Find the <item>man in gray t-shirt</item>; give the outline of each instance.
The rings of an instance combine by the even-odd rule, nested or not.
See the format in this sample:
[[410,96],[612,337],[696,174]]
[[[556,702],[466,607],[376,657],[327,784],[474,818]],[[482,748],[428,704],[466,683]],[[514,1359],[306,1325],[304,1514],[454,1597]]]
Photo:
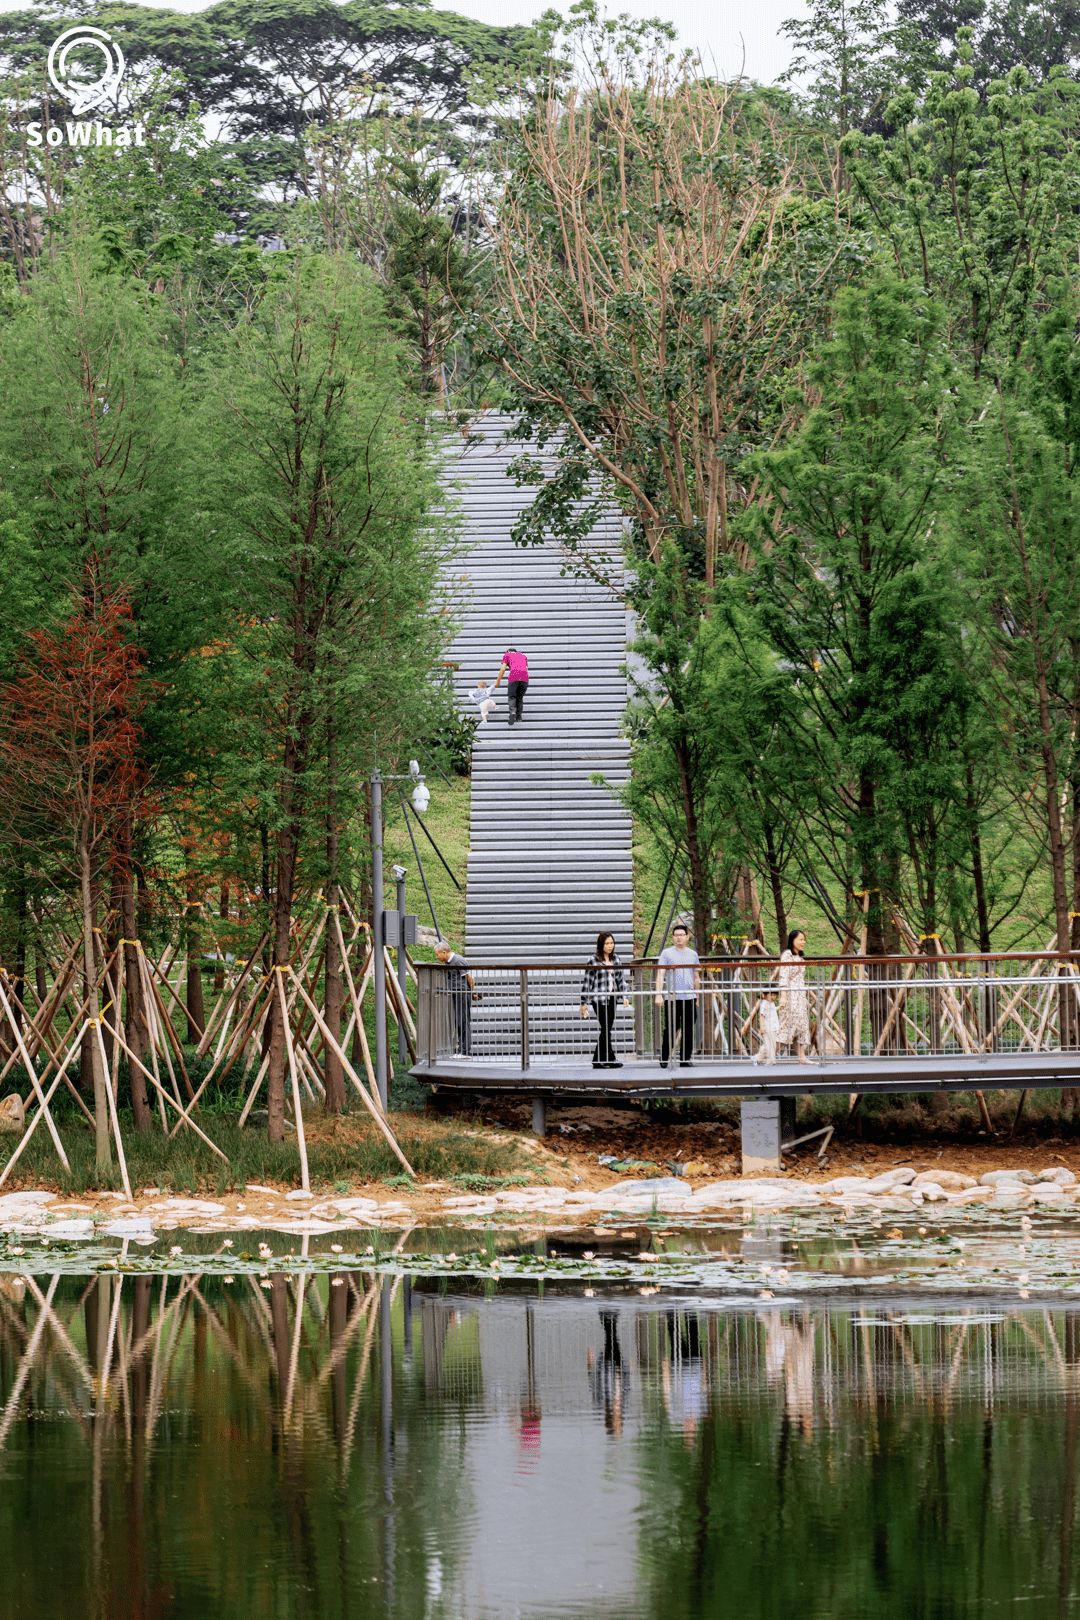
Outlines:
[[[672,1024],[680,1049],[680,1066],[691,1066],[695,1029],[696,997],[700,990],[699,956],[688,944],[689,934],[685,924],[676,923],[672,931],[672,945],[663,950],[658,959],[659,969],[656,982],[655,1004],[663,1009],[661,1066],[666,1067],[670,1057]],[[665,981],[670,977],[668,992],[665,999]]]

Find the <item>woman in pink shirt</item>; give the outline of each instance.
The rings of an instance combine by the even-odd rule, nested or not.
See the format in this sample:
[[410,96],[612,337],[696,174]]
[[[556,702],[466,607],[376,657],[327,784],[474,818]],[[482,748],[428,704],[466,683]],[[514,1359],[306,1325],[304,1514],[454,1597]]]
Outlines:
[[516,722],[523,719],[522,706],[529,679],[527,656],[511,646],[504,654],[498,677],[495,684],[496,689],[501,682],[504,674],[508,676],[508,713],[509,723],[512,727]]

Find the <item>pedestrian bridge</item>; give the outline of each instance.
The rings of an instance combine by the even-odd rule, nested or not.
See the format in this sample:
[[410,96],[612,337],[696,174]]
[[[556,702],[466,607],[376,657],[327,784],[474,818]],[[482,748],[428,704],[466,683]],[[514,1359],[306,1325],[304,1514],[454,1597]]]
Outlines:
[[808,959],[805,967],[813,1043],[804,1063],[782,1048],[773,1064],[763,1062],[759,1015],[764,993],[775,988],[780,962],[763,956],[703,960],[691,1066],[660,1064],[664,1009],[655,1003],[656,963],[636,962],[624,967],[626,996],[618,999],[613,1035],[618,1068],[593,1068],[596,1016],[581,1017],[582,968],[565,965],[473,965],[473,991],[456,987],[449,968],[420,963],[415,1078],[442,1088],[533,1097],[536,1129],[543,1131],[545,1100],[593,1097],[767,1099],[778,1104],[773,1111],[754,1109],[746,1117],[777,1118],[776,1133],[782,1132],[780,1099],[800,1094],[976,1091],[1080,1085],[1080,953],[1019,955],[905,956]]

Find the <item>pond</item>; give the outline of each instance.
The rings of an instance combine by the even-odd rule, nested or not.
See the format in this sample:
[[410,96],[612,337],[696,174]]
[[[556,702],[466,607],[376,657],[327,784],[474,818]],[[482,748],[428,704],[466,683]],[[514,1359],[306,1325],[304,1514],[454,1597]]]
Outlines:
[[188,1270],[139,1275],[38,1273],[0,1276],[0,1536],[5,1616],[64,1616],[311,1620],[651,1617],[817,1617],[838,1620],[991,1615],[1005,1610],[1039,1618],[1080,1614],[1076,1531],[1080,1393],[1080,1312],[1067,1305],[915,1293],[788,1303],[610,1281],[485,1280],[462,1276],[268,1269],[265,1275]]

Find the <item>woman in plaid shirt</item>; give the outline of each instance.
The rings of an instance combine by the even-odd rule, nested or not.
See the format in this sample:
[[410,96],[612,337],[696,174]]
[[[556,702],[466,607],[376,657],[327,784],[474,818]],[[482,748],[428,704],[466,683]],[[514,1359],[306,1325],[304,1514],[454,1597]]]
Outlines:
[[580,992],[581,1016],[588,1017],[590,1005],[596,1013],[599,1023],[599,1037],[593,1052],[592,1064],[593,1068],[619,1068],[623,1065],[615,1059],[612,1035],[616,1009],[616,998],[622,995],[626,1008],[632,1005],[625,995],[624,971],[615,952],[614,937],[606,931],[598,935],[595,955],[585,969]]

